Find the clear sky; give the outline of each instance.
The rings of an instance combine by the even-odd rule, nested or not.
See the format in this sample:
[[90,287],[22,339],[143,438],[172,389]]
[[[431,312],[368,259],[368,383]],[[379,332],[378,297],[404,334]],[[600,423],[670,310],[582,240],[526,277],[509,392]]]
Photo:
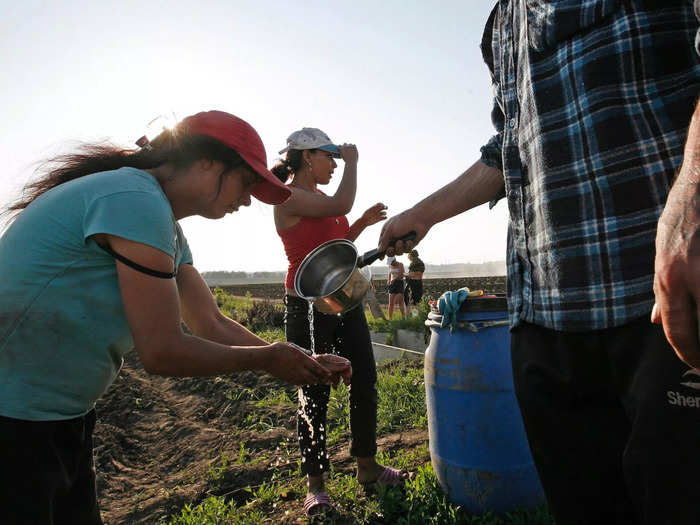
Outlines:
[[[187,2],[178,0],[101,2],[74,0],[59,2],[0,0],[0,152],[5,164],[0,183],[0,203],[5,206],[32,175],[34,162],[69,149],[78,140],[105,140],[128,146],[144,132],[146,124],[158,114],[173,113],[180,118],[200,110],[219,109],[234,113],[254,125],[264,141],[271,167],[290,132],[305,126],[322,128],[335,142],[355,142],[359,149],[358,190],[350,221],[375,202],[385,202],[392,216],[455,178],[479,157],[479,149],[494,132],[490,122],[491,85],[479,48],[483,26],[495,0],[397,0],[337,2],[318,1],[228,0]],[[274,228],[271,208],[255,201],[252,206],[218,221],[190,217],[181,221],[199,270],[276,271],[287,268],[282,246]],[[507,210],[503,201],[490,211],[485,205],[435,227],[418,248],[425,263],[479,262],[504,258]],[[381,225],[374,225],[356,240],[361,253],[376,246]],[[339,176],[324,191],[335,192]],[[342,173],[342,160],[335,174]]]

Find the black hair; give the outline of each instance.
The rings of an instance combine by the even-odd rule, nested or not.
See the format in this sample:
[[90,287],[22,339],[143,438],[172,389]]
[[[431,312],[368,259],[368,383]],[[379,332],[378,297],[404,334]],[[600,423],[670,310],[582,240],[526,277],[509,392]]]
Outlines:
[[76,152],[61,155],[42,162],[37,169],[38,178],[24,186],[21,198],[2,211],[2,215],[10,213],[15,217],[38,197],[53,188],[69,181],[103,171],[115,170],[124,167],[131,167],[141,169],[152,169],[169,162],[177,169],[186,168],[197,160],[204,159],[223,162],[226,171],[246,164],[240,155],[234,150],[220,141],[205,135],[186,135],[166,129],[145,147],[138,149],[124,149],[109,143],[80,144]]
[[[290,176],[294,174],[301,168],[303,161],[303,150],[288,150],[286,156],[271,168],[271,172],[284,183],[288,180]],[[311,152],[316,150],[307,150]]]

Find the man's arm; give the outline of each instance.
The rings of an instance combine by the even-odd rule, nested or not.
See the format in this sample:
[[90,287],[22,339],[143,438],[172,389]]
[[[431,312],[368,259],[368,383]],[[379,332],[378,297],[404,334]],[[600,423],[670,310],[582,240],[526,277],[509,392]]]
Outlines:
[[682,167],[670,192],[663,212],[659,221],[656,240],[656,252],[654,286],[656,302],[652,315],[652,321],[662,325],[667,338],[680,358],[693,368],[700,368],[700,339],[698,334],[700,313],[700,104],[697,105],[689,127]]
[[[399,254],[409,251],[425,236],[431,227],[438,223],[498,197],[505,184],[501,170],[489,166],[478,160],[461,175],[457,178],[421,201],[411,208],[390,219],[385,223],[380,236],[379,247],[381,251],[386,250],[387,255]],[[411,231],[416,231],[416,241],[399,241],[392,247],[388,246],[389,240],[403,236]]]

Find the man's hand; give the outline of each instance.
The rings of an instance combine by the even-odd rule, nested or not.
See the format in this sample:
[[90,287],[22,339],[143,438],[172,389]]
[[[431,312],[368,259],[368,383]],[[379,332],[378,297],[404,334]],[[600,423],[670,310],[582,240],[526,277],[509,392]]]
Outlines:
[[[420,212],[415,207],[407,210],[398,215],[391,218],[385,223],[380,234],[379,245],[379,250],[385,252],[387,256],[399,255],[412,250],[427,233],[430,227],[426,221],[421,216]],[[416,239],[407,241],[396,241],[395,244],[389,245],[393,240],[401,237],[411,232],[416,231]]]
[[656,302],[652,315],[652,322],[662,324],[667,338],[680,358],[694,368],[700,368],[700,339],[698,333],[698,306],[700,302],[700,203],[699,198],[700,184],[683,181],[680,177],[671,191],[657,229],[654,289]]
[[262,369],[274,376],[296,385],[321,384],[330,384],[337,379],[334,372],[324,366],[310,355],[310,351],[305,350],[293,343],[285,342],[276,342],[263,349],[265,353]]
[[700,368],[700,338],[699,334],[700,298],[700,146],[700,120],[697,108],[689,130],[682,168],[671,191],[660,219],[657,232],[654,289],[656,300],[652,314],[652,322],[662,324],[666,337],[680,358],[694,368]]
[[365,226],[370,226],[379,222],[387,218],[387,206],[382,203],[377,203],[371,207],[366,210],[361,217],[361,219]]

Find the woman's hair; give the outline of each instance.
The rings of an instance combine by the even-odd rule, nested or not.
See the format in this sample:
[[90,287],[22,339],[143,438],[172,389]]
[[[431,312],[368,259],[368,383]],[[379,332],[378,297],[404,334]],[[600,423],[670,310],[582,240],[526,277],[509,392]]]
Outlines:
[[409,252],[410,257],[411,256],[414,257],[418,257],[418,253],[417,250],[414,249]]
[[[290,176],[294,174],[301,168],[303,159],[302,158],[302,150],[288,150],[285,158],[281,160],[271,168],[271,172],[284,183],[288,180]],[[313,149],[308,151],[314,151]]]
[[166,129],[146,146],[140,149],[123,149],[109,143],[80,145],[76,152],[58,156],[41,163],[35,172],[39,174],[37,179],[29,183],[24,187],[21,198],[2,211],[2,215],[9,214],[17,215],[42,194],[55,187],[72,180],[95,173],[127,167],[142,169],[152,169],[169,162],[177,169],[187,167],[197,160],[204,159],[223,162],[227,172],[246,163],[237,152],[218,140],[204,135],[188,135],[175,132]]

